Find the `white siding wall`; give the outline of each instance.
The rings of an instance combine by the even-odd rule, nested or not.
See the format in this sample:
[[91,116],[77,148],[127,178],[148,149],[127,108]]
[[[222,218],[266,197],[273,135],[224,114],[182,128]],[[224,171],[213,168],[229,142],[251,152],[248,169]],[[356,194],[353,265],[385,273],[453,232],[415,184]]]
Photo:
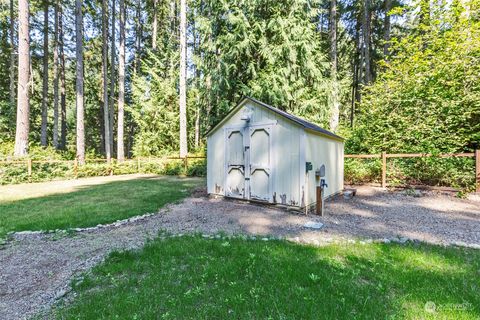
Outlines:
[[315,176],[315,171],[318,170],[323,163],[326,168],[325,173],[325,177],[328,188],[325,189],[325,197],[329,196],[343,190],[344,168],[344,146],[343,142],[331,139],[311,132],[307,132],[306,161],[311,161],[314,169],[308,173],[308,204],[313,204],[316,200],[315,188],[320,182]]
[[305,164],[300,161],[300,154],[301,136],[304,131],[303,128],[295,124],[281,116],[252,102],[247,101],[239,110],[223,123],[222,127],[219,128],[207,138],[207,184],[209,193],[224,195],[225,188],[224,184],[225,178],[224,166],[225,158],[224,154],[225,150],[225,140],[224,129],[230,127],[246,126],[246,122],[241,120],[243,109],[247,107],[252,108],[253,112],[250,122],[250,126],[261,123],[276,123],[272,126],[271,137],[272,141],[271,160],[271,165],[272,169],[271,176],[272,181],[271,200],[273,199],[273,195],[275,192],[277,203],[282,203],[281,196],[285,198],[286,204],[300,206],[302,199],[301,191],[304,178],[298,172],[304,172]]

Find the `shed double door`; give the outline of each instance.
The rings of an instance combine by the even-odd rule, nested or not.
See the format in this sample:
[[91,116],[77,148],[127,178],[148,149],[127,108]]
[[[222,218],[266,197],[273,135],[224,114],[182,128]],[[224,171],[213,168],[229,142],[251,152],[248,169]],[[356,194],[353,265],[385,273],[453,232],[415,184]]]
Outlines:
[[271,201],[271,184],[272,180],[271,175],[271,125],[254,125],[241,128],[236,128],[226,129],[226,157],[225,170],[226,181],[225,196],[251,200]]

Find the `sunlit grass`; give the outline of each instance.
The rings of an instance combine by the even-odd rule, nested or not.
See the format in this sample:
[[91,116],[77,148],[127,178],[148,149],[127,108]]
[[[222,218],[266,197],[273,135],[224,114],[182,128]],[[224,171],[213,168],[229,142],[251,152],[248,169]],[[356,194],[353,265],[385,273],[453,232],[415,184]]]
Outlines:
[[[131,217],[137,215],[156,212],[166,204],[178,201],[187,196],[193,187],[201,185],[204,180],[196,178],[184,178],[151,176],[132,179],[127,177],[123,180],[117,176],[114,181],[108,182],[108,178],[102,183],[90,183],[91,179],[79,180],[73,187],[69,184],[62,189],[63,181],[17,186],[4,186],[5,195],[0,198],[0,240],[9,231],[65,229],[79,227],[89,227]],[[10,187],[13,191],[7,193]]]
[[[74,285],[75,299],[53,311],[58,318],[69,319],[314,319],[478,319],[480,315],[480,284],[478,280],[480,267],[480,251],[471,249],[447,248],[425,245],[368,244],[362,245],[332,245],[320,248],[298,245],[282,241],[255,241],[238,238],[213,240],[194,235],[177,238],[156,239],[140,251],[114,253],[79,284]],[[435,311],[424,307],[428,301],[435,304]]]

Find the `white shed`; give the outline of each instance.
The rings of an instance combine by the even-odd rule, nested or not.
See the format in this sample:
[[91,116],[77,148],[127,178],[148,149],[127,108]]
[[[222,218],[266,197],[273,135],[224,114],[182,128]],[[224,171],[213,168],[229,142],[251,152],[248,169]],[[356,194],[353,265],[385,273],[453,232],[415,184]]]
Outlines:
[[[325,188],[324,199],[343,190],[344,168],[344,139],[314,124],[249,97],[245,97],[225,118],[207,133],[207,185],[209,194],[286,205],[304,209],[316,205],[316,186],[320,185],[322,178],[329,187]],[[322,165],[325,173],[321,172]]]

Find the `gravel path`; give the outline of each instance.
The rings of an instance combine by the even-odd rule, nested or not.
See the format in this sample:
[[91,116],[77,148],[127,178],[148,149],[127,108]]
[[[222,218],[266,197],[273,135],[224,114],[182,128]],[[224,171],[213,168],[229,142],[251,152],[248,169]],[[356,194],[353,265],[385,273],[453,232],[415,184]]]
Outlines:
[[[176,233],[200,232],[210,234],[222,231],[231,234],[271,235],[288,238],[295,241],[322,244],[333,241],[359,238],[380,239],[393,237],[415,239],[438,244],[452,244],[480,246],[480,202],[457,199],[449,196],[429,194],[425,196],[413,197],[398,192],[393,193],[370,187],[361,187],[356,197],[348,201],[338,197],[326,205],[327,216],[323,217],[299,215],[270,207],[220,199],[209,199],[201,192],[179,204],[165,207],[160,213],[134,221],[78,232],[72,235],[64,234],[15,234],[14,239],[0,249],[0,319],[20,319],[27,318],[49,306],[68,291],[70,280],[102,260],[111,250],[140,248],[147,238],[154,238],[160,229]],[[310,221],[320,222],[325,225],[319,232],[305,228],[304,224]]]

